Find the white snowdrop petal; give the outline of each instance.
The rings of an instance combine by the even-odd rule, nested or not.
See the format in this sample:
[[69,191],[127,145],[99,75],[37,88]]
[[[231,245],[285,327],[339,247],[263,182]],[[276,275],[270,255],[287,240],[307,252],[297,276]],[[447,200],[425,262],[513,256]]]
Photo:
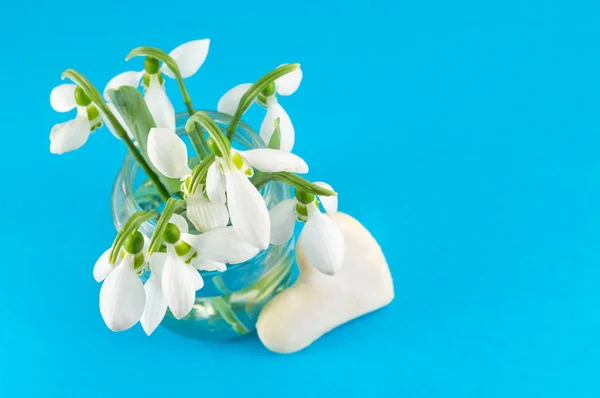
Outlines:
[[343,235],[340,229],[328,216],[321,213],[315,205],[308,205],[308,220],[304,226],[300,235],[300,239],[307,261],[321,272],[327,275],[334,275],[341,268],[344,255],[344,240]]
[[168,305],[161,288],[161,276],[153,272],[147,281],[144,286],[146,297],[146,302],[144,311],[141,317],[140,322],[144,331],[147,335],[151,335],[162,321],[165,315]]
[[259,149],[253,149],[244,151],[240,150],[237,151],[249,165],[259,170],[266,172],[291,172],[300,174],[304,174],[308,172],[309,168],[306,162],[298,156],[289,152],[275,149],[261,148]]
[[185,217],[179,214],[173,213],[169,221],[171,223],[177,226],[179,229],[181,233],[188,233],[189,229],[189,226],[187,221]]
[[[338,196],[318,196],[318,198],[326,212],[329,213],[333,213],[337,212],[338,208]],[[334,191],[334,189],[328,184],[324,182],[314,182],[314,184],[321,187],[329,190]]]
[[224,177],[220,167],[217,161],[214,161],[209,167],[207,173],[206,188],[206,192],[208,197],[211,202],[221,204],[225,204],[226,201]]
[[265,201],[251,182],[240,172],[234,168],[225,172],[227,198],[227,202],[231,221],[233,227],[240,236],[259,249],[265,249],[269,246],[270,223],[269,216]]
[[94,278],[97,282],[101,282],[105,279],[112,269],[112,265],[109,263],[109,259],[111,250],[110,248],[104,252],[97,260],[93,269],[93,274]]
[[140,319],[144,310],[146,296],[144,287],[133,267],[133,256],[126,256],[120,264],[112,270],[103,283],[100,292],[100,310],[102,317],[106,324],[111,330],[116,332],[128,329],[135,325]]
[[174,248],[170,245],[167,246],[167,257],[165,261],[162,278],[162,289],[168,305],[175,317],[178,319],[185,317],[192,309],[195,299],[195,291],[189,282],[190,274],[188,270],[188,265],[184,263],[183,259],[177,256]]
[[[155,252],[149,257],[148,261],[152,274],[161,276],[164,268],[164,264],[167,256],[166,253],[160,252]],[[148,250],[146,246],[144,250]]]
[[51,91],[50,98],[50,102],[51,106],[55,111],[60,112],[67,112],[73,109],[77,106],[75,99],[75,90],[77,86],[74,84],[63,84],[56,87]]
[[184,241],[191,245],[202,257],[211,260],[222,263],[237,264],[248,260],[252,258],[259,252],[258,248],[252,245],[238,234],[232,226],[218,228],[199,235],[186,235],[183,237]]
[[234,87],[225,93],[220,99],[218,103],[217,108],[219,112],[231,115],[235,114],[242,96],[243,96],[248,89],[252,86],[252,83],[245,83]]
[[149,159],[159,172],[170,178],[182,178],[190,174],[191,170],[188,166],[188,158],[186,145],[176,133],[172,130],[161,128],[152,128],[149,133],[147,143],[147,151]]
[[195,268],[191,265],[186,264],[186,269],[189,275],[189,279],[188,282],[193,290],[194,290],[194,292],[201,289],[204,285],[204,283],[203,279],[197,269]]
[[157,76],[151,76],[150,84],[145,94],[146,103],[157,127],[168,129],[175,132],[175,112],[173,106],[166,93],[164,88],[159,82]]
[[135,88],[139,87],[140,81],[143,76],[144,72],[142,71],[127,71],[113,77],[107,84],[103,92],[103,96],[106,101],[110,101],[108,94],[108,90],[113,89],[117,89],[122,86],[130,86]]
[[199,255],[193,259],[191,265],[196,269],[202,271],[215,271],[224,272],[227,268],[226,264],[224,263],[212,260],[200,255]]
[[296,219],[295,207],[297,203],[297,199],[286,199],[274,206],[269,212],[271,224],[270,241],[271,244],[278,245],[285,243],[293,236]]
[[[200,40],[190,41],[179,46],[169,53],[178,66],[182,78],[187,78],[195,74],[205,61],[208,54],[210,43],[210,39],[202,39]],[[164,63],[160,70],[171,78],[175,78],[175,75]]]
[[278,117],[280,120],[280,149],[289,152],[292,150],[295,140],[295,131],[290,118],[287,113],[279,103],[271,103],[267,109],[267,113],[260,127],[260,136],[267,145],[274,131],[274,122]]
[[[303,77],[303,72],[299,66],[297,69],[275,80],[275,84],[276,90],[278,94],[284,96],[288,96],[294,93],[298,88],[301,82]],[[282,66],[287,64],[283,64]]]
[[199,232],[205,232],[220,227],[227,226],[229,219],[229,214],[226,205],[222,203],[213,203],[209,200],[205,198],[202,194],[198,192],[186,199],[187,209],[187,217],[194,225]]
[[50,136],[50,152],[54,154],[61,154],[78,149],[86,143],[90,134],[90,124],[87,118],[87,115],[77,115],[76,118],[67,122],[59,124],[53,126]]

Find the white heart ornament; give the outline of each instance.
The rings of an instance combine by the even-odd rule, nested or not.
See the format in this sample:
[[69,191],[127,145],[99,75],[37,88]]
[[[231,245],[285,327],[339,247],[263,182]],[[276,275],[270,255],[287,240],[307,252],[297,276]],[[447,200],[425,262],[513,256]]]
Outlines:
[[345,251],[343,267],[333,276],[324,275],[310,265],[303,254],[302,241],[299,242],[296,253],[300,274],[295,284],[278,295],[263,308],[257,323],[257,330],[259,338],[268,349],[278,353],[292,353],[304,349],[327,332],[351,320],[388,305],[394,298],[393,283],[389,268],[379,244],[362,224],[347,214],[338,212],[330,216],[341,229],[345,239]]

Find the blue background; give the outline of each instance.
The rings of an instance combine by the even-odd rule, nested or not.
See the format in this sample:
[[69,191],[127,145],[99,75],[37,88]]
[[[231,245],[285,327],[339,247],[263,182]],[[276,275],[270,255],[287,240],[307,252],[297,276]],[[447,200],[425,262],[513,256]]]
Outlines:
[[[206,1],[165,3],[156,1],[50,2],[8,2],[0,15],[2,152],[0,166],[5,173],[1,218],[3,250],[0,278],[0,397],[242,396],[545,397],[597,397],[600,350],[600,156],[600,27],[597,1],[374,1]],[[143,44],[170,50],[186,40],[212,38],[209,56],[200,73],[187,82],[197,108],[215,108],[219,96],[235,84],[253,80],[283,62],[301,62],[305,78],[297,94],[281,100],[296,124],[298,153],[311,164],[311,179],[329,181],[341,194],[341,209],[361,220],[381,243],[394,276],[396,299],[389,307],[339,328],[300,353],[285,357],[266,351],[255,335],[226,344],[187,340],[161,329],[148,339],[139,326],[117,335],[105,328],[97,308],[99,285],[91,278],[94,261],[115,237],[109,210],[110,188],[126,149],[105,130],[95,133],[83,149],[59,157],[48,154],[50,127],[70,116],[53,113],[47,98],[67,67],[81,71],[100,88],[117,72],[141,68],[141,60],[123,62],[128,50]],[[254,112],[249,119],[258,127],[261,112]]]

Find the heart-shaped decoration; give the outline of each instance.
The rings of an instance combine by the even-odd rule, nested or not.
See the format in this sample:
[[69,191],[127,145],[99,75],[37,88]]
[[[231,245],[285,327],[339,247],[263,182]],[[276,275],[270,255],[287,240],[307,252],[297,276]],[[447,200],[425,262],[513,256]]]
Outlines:
[[366,228],[355,219],[346,214],[338,212],[330,216],[341,229],[345,240],[344,265],[333,277],[323,274],[310,265],[303,254],[302,241],[298,243],[296,254],[300,274],[295,284],[278,295],[265,306],[260,315],[257,324],[258,337],[269,350],[280,353],[291,353],[304,349],[324,334],[344,323],[385,306],[393,300],[394,296],[393,284],[390,271],[380,246]]

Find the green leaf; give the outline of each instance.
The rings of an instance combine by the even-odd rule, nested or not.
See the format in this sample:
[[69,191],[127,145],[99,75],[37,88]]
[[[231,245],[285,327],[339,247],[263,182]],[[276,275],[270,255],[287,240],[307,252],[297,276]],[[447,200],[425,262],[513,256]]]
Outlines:
[[268,144],[268,148],[273,149],[280,149],[280,137],[281,139],[280,130],[280,118],[276,118],[274,121],[274,131],[270,139]]
[[179,192],[181,183],[179,179],[172,179],[161,175],[152,164],[147,154],[147,141],[150,130],[156,126],[155,122],[140,91],[136,88],[129,86],[122,86],[116,89],[109,89],[108,96],[132,134],[145,159],[149,165],[157,174],[170,193]]
[[108,96],[133,135],[145,156],[147,152],[147,140],[150,129],[156,127],[155,123],[144,99],[138,89],[130,86],[122,86],[117,89],[112,89],[108,90]]

